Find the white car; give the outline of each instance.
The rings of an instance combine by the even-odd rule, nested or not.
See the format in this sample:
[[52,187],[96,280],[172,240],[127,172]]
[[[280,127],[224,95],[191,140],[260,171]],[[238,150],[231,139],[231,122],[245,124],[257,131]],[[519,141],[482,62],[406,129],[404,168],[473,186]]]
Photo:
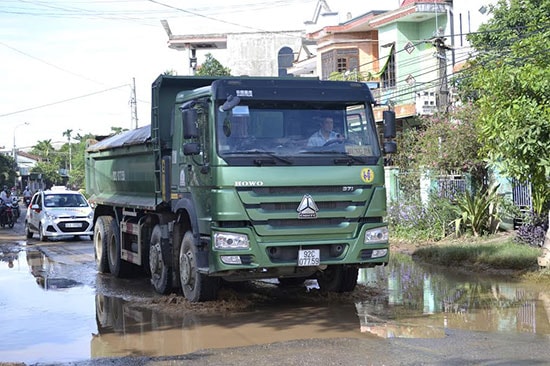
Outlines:
[[28,239],[32,238],[34,233],[37,233],[41,241],[46,241],[50,238],[68,236],[73,236],[76,238],[80,236],[93,236],[93,210],[84,196],[79,191],[62,190],[57,189],[53,190],[40,191],[35,193],[27,210],[25,222],[26,234]]

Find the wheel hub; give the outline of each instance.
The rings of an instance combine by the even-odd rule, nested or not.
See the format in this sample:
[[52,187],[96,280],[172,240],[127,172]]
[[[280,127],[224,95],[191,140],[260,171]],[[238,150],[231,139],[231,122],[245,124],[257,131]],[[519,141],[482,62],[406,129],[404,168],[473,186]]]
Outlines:
[[187,285],[190,283],[191,277],[191,261],[187,252],[181,256],[180,257],[180,277],[181,285]]
[[162,256],[160,244],[155,244],[150,247],[150,268],[152,273],[157,274],[159,273],[162,267]]

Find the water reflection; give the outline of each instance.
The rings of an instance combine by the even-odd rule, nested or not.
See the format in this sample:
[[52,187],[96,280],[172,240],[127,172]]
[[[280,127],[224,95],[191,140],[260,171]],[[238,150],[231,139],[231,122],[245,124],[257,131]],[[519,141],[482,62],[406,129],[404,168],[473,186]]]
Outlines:
[[442,337],[446,328],[493,332],[525,332],[541,334],[550,334],[549,316],[550,312],[550,289],[546,286],[536,286],[518,282],[509,282],[499,279],[468,275],[460,275],[449,269],[439,270],[412,262],[408,256],[394,256],[387,268],[377,268],[359,272],[359,282],[364,284],[383,283],[387,285],[387,295],[382,304],[380,299],[363,301],[356,304],[361,323],[361,330],[385,337],[404,337],[435,336]]
[[262,344],[282,341],[317,338],[364,338],[373,336],[360,333],[355,310],[352,304],[333,306],[300,306],[292,303],[259,308],[242,313],[198,314],[188,313],[183,311],[176,314],[155,311],[117,297],[110,297],[97,294],[96,299],[96,315],[98,332],[91,341],[91,358],[131,355],[136,356],[166,356],[190,353],[202,349],[235,347]]
[[145,307],[150,298],[158,295],[143,295],[135,280],[114,280],[109,276],[98,275],[93,286],[78,285],[79,281],[88,284],[87,276],[96,276],[95,270],[53,261],[36,248],[21,251],[3,248],[0,253],[0,315],[2,327],[0,331],[0,359],[4,361],[43,362],[67,362],[105,357],[126,356],[166,356],[190,353],[201,349],[235,347],[309,338],[365,338],[384,337],[433,338],[444,337],[448,328],[490,332],[515,332],[539,334],[550,334],[550,287],[479,276],[461,275],[449,269],[435,269],[412,262],[408,256],[393,256],[388,267],[360,271],[359,283],[383,289],[383,294],[372,298],[359,292],[334,303],[294,301],[292,297],[270,301],[244,313],[219,313],[199,314],[181,311],[169,313]]
[[35,278],[37,284],[45,290],[51,290],[64,289],[82,285],[81,283],[73,279],[59,277],[55,274],[62,272],[59,268],[61,265],[47,257],[44,253],[38,250],[28,250],[26,254],[27,261],[30,271]]

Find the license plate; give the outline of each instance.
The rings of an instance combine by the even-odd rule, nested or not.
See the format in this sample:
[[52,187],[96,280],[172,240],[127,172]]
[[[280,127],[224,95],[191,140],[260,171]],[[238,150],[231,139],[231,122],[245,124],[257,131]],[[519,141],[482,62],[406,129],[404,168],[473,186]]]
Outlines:
[[309,249],[305,250],[299,250],[298,262],[298,266],[318,266],[320,263],[320,250],[318,249]]
[[83,225],[80,223],[67,223],[66,222],[65,227],[70,228],[79,228]]

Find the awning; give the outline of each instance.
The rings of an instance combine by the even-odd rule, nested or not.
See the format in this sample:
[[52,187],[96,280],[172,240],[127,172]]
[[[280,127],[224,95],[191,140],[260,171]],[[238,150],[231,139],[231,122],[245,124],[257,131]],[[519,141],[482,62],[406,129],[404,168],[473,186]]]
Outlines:
[[375,78],[378,78],[382,76],[385,71],[386,70],[389,63],[390,59],[394,52],[395,44],[394,42],[391,46],[387,56],[386,57],[385,61],[382,67],[378,72],[375,72],[371,75]]

